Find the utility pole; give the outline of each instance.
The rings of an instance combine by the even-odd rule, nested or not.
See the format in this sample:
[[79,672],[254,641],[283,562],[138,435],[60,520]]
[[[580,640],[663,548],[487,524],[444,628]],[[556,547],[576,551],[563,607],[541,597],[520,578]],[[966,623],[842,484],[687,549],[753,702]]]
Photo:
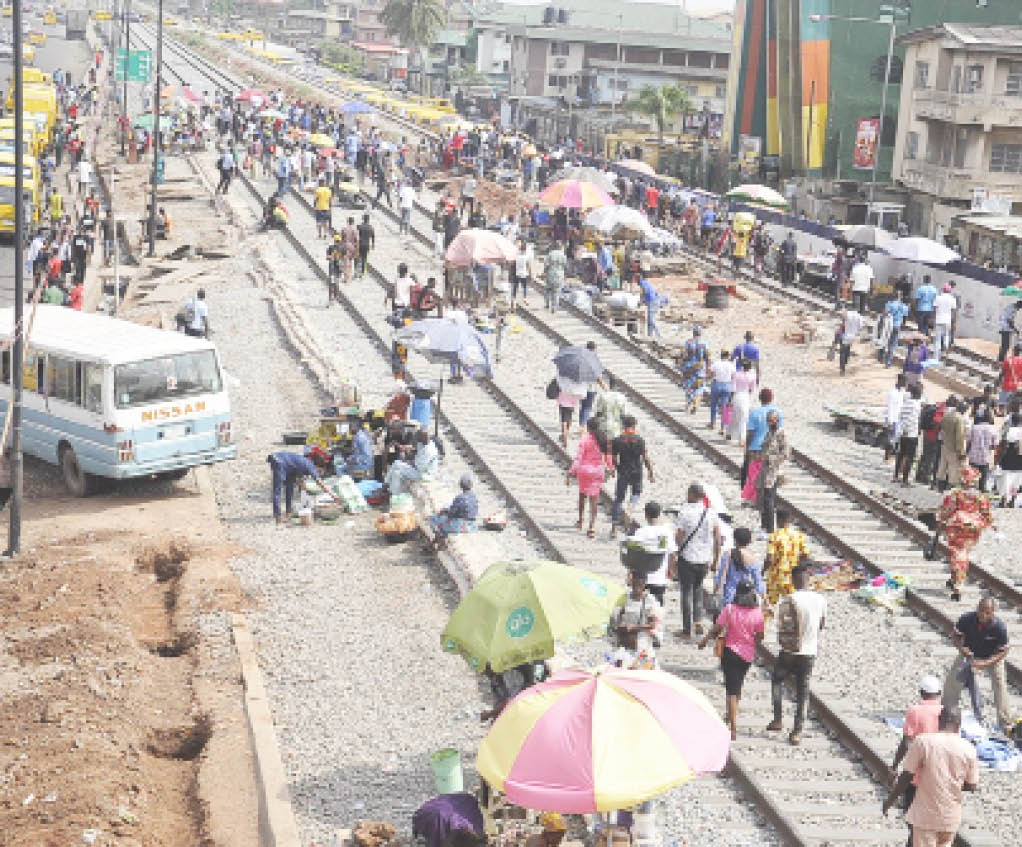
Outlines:
[[121,155],[126,156],[126,143],[127,137],[130,132],[130,124],[128,114],[128,68],[130,64],[130,0],[123,0],[122,11],[124,17],[125,43],[126,55],[125,60],[122,105]]
[[618,14],[618,25],[613,83],[613,89],[611,93],[611,128],[612,130],[616,112],[616,104],[619,88],[619,70],[621,58],[621,49],[623,18],[623,14]]
[[15,160],[14,305],[14,340],[12,360],[12,389],[10,471],[12,490],[9,533],[8,555],[13,556],[20,551],[23,494],[22,415],[24,355],[24,233],[25,213],[24,182],[24,104],[22,2],[15,0],[12,5],[15,140]]
[[153,99],[154,121],[153,148],[153,161],[151,177],[151,193],[148,230],[148,257],[155,257],[156,218],[157,214],[157,189],[158,167],[160,160],[160,101],[162,66],[163,24],[163,0],[158,0],[157,23],[157,47],[155,81]]

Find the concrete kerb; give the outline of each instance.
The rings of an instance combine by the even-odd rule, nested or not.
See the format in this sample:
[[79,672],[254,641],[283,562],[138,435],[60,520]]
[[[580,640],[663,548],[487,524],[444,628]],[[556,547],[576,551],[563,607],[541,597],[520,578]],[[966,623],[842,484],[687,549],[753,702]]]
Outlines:
[[259,822],[260,842],[267,847],[302,847],[291,803],[287,781],[279,751],[271,711],[256,656],[253,638],[244,615],[236,613],[232,615],[232,636],[239,656],[245,693],[245,711],[256,763],[256,776],[259,793]]

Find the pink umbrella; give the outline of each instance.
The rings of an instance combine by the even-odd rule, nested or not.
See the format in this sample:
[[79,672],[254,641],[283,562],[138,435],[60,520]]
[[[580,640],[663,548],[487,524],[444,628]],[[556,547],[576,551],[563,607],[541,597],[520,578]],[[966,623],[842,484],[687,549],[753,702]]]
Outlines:
[[517,246],[506,237],[497,232],[481,229],[465,229],[458,234],[447,249],[445,257],[447,266],[465,267],[475,263],[507,262],[514,260],[518,254]]
[[604,190],[595,184],[587,181],[569,179],[556,182],[546,188],[539,196],[539,202],[544,205],[571,208],[590,209],[609,205],[613,205],[614,201]]
[[522,692],[503,711],[480,746],[475,764],[480,775],[515,804],[528,808],[571,813],[586,813],[626,808],[656,797],[700,774],[720,771],[726,765],[731,735],[706,697],[687,683],[665,672],[649,670],[619,670],[610,667],[595,671],[568,669]]

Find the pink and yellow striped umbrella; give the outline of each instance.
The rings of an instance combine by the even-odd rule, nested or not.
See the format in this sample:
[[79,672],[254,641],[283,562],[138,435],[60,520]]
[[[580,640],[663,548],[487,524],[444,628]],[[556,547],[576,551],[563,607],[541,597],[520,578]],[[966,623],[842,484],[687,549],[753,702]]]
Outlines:
[[687,683],[663,671],[623,670],[609,667],[596,671],[568,669],[523,692],[503,711],[480,746],[475,763],[479,774],[513,803],[527,808],[578,814],[626,808],[653,798],[701,774],[720,771],[727,762],[731,734],[706,697]]
[[572,179],[556,181],[546,188],[539,196],[539,202],[543,205],[568,208],[591,209],[614,204],[613,200],[603,189],[591,182]]

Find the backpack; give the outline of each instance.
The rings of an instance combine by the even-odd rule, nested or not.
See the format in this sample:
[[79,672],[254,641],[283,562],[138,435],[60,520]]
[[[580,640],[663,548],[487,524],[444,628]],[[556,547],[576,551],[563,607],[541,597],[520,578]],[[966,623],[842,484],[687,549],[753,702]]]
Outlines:
[[931,429],[936,423],[935,417],[937,408],[935,404],[927,404],[923,409],[920,416],[920,429],[925,430]]
[[801,635],[799,625],[797,606],[791,596],[788,595],[782,598],[778,606],[778,643],[783,651],[791,653],[797,653],[801,646]]
[[195,305],[194,298],[189,298],[185,303],[182,310],[183,317],[187,325],[190,326],[194,323],[195,317]]

